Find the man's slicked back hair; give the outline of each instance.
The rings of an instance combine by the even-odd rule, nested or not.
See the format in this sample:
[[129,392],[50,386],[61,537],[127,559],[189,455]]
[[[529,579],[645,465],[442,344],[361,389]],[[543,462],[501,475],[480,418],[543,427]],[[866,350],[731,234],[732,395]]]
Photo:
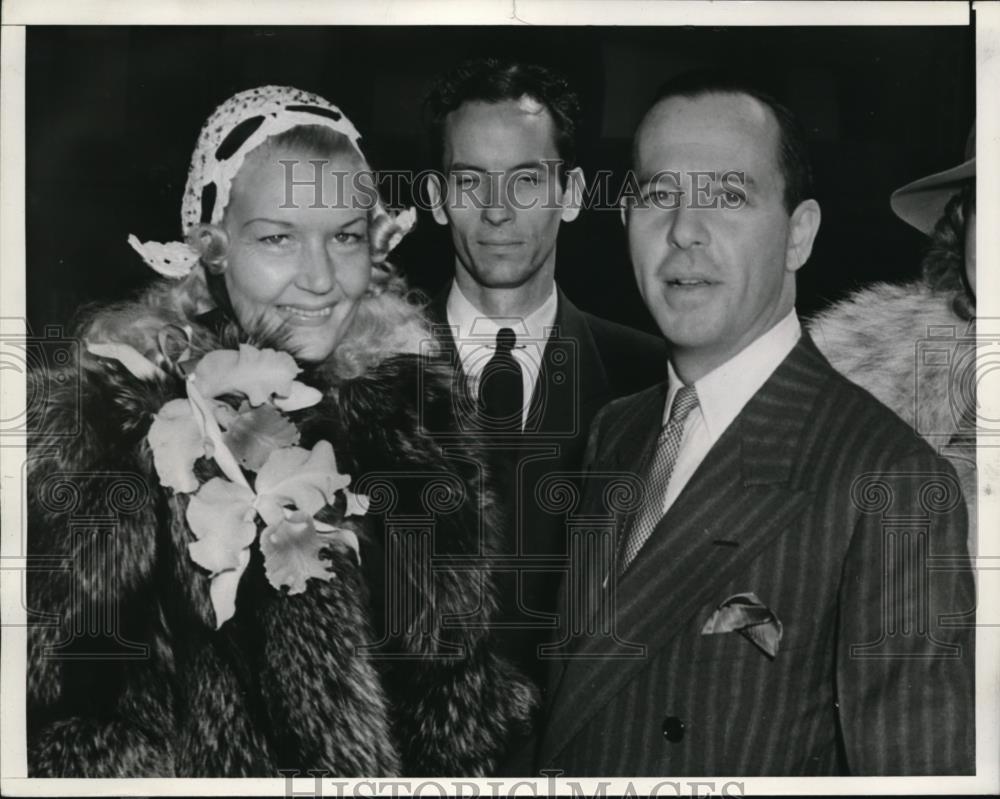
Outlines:
[[803,200],[812,198],[814,192],[812,168],[807,147],[805,129],[791,110],[752,82],[724,70],[712,69],[685,72],[671,78],[660,86],[649,109],[663,101],[674,98],[695,99],[714,94],[732,94],[749,96],[767,107],[775,118],[779,129],[777,161],[784,180],[783,202],[789,215]]
[[576,136],[580,115],[580,100],[565,78],[546,67],[513,60],[490,57],[466,61],[442,76],[433,87],[424,101],[424,108],[427,119],[430,148],[434,166],[443,170],[445,122],[448,115],[465,103],[478,101],[492,103],[514,100],[527,96],[545,107],[553,119],[555,131],[555,145],[563,166],[560,171],[562,176],[576,165]]

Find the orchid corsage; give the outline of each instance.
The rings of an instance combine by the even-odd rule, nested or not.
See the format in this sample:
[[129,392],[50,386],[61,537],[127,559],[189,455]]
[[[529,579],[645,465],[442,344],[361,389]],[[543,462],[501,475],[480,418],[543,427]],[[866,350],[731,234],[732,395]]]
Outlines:
[[[299,447],[300,431],[286,414],[318,404],[322,393],[294,379],[302,371],[288,353],[241,344],[237,350],[222,349],[209,352],[195,363],[166,360],[166,367],[184,378],[186,397],[170,400],[155,415],[147,436],[161,485],[190,496],[185,518],[196,540],[187,545],[192,559],[210,573],[210,592],[217,628],[234,615],[237,585],[250,560],[250,548],[258,537],[267,579],[275,589],[287,588],[289,595],[304,592],[308,578],[330,580],[336,577],[321,557],[322,549],[337,544],[359,551],[358,540],[353,530],[325,523],[318,516],[331,513],[336,505],[338,518],[364,515],[368,506],[367,497],[349,491],[350,476],[339,473],[332,444],[322,439],[309,450]],[[167,376],[162,369],[125,344],[87,344],[91,354],[117,359],[138,377]],[[213,460],[222,474],[200,482],[194,467],[202,459]]]

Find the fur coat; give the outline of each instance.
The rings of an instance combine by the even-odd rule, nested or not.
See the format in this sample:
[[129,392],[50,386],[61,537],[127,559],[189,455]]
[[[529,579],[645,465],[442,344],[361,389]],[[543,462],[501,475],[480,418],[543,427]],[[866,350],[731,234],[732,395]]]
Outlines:
[[952,462],[958,472],[969,511],[969,552],[976,552],[977,483],[975,454],[974,379],[975,323],[961,319],[953,310],[949,293],[935,292],[921,280],[905,284],[875,283],[838,302],[808,322],[808,327],[817,346],[837,370],[876,397],[921,434],[933,448]]
[[[30,391],[47,394],[29,440],[29,552],[39,567],[29,575],[28,726],[29,775],[39,777],[216,777],[279,776],[279,771],[321,769],[331,776],[482,776],[493,772],[509,740],[523,734],[536,698],[519,673],[492,652],[487,625],[496,604],[488,568],[483,563],[500,531],[489,479],[470,433],[451,455],[428,430],[455,430],[450,372],[417,354],[373,353],[362,372],[346,379],[324,366],[297,378],[324,391],[322,403],[295,415],[304,448],[323,438],[333,443],[340,471],[352,475],[354,485],[370,484],[373,507],[359,525],[361,564],[348,548],[329,550],[334,580],[310,580],[306,592],[291,596],[269,586],[257,546],[237,589],[236,614],[216,631],[207,575],[188,555],[187,496],[161,487],[145,437],[154,413],[185,390],[177,378],[139,380],[117,362],[82,354],[78,362],[30,375]],[[194,326],[194,340],[201,351],[234,345],[246,335]],[[422,545],[405,530],[429,526],[433,543]],[[447,556],[473,558],[474,566],[448,563]]]

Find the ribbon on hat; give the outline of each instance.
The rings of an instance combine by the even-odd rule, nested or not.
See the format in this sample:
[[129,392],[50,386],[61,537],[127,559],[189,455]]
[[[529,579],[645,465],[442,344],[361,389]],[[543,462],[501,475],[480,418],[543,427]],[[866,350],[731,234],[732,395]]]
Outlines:
[[186,243],[176,241],[164,243],[153,241],[141,242],[134,234],[130,234],[127,240],[128,244],[141,256],[145,263],[160,274],[172,279],[179,279],[185,277],[198,262],[199,254]]

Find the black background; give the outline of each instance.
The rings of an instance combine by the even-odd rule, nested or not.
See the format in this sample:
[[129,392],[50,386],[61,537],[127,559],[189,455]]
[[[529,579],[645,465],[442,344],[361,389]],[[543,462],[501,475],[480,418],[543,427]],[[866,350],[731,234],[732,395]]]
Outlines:
[[[249,27],[30,27],[27,35],[26,88],[28,316],[32,330],[69,321],[81,303],[124,298],[153,276],[125,242],[129,233],[162,242],[179,238],[181,198],[190,157],[201,124],[218,103],[237,91],[268,83],[291,85],[321,94],[347,112],[364,137],[375,168],[420,170],[429,166],[419,104],[437,74],[471,55],[511,55],[560,68],[577,88],[585,105],[580,162],[589,177],[598,169],[614,169],[618,183],[628,164],[631,134],[656,87],[673,74],[692,67],[725,66],[764,75],[770,88],[800,115],[809,133],[823,222],[811,260],[799,274],[799,309],[808,314],[862,283],[916,276],[925,238],[891,215],[887,197],[900,184],[959,162],[975,109],[974,44],[972,28],[870,28],[388,27],[267,28]],[[561,227],[556,279],[580,308],[651,331],[654,327],[636,292],[617,212],[585,210],[574,223]],[[434,293],[450,276],[453,259],[448,232],[422,211],[418,227],[393,254],[415,285]]]

